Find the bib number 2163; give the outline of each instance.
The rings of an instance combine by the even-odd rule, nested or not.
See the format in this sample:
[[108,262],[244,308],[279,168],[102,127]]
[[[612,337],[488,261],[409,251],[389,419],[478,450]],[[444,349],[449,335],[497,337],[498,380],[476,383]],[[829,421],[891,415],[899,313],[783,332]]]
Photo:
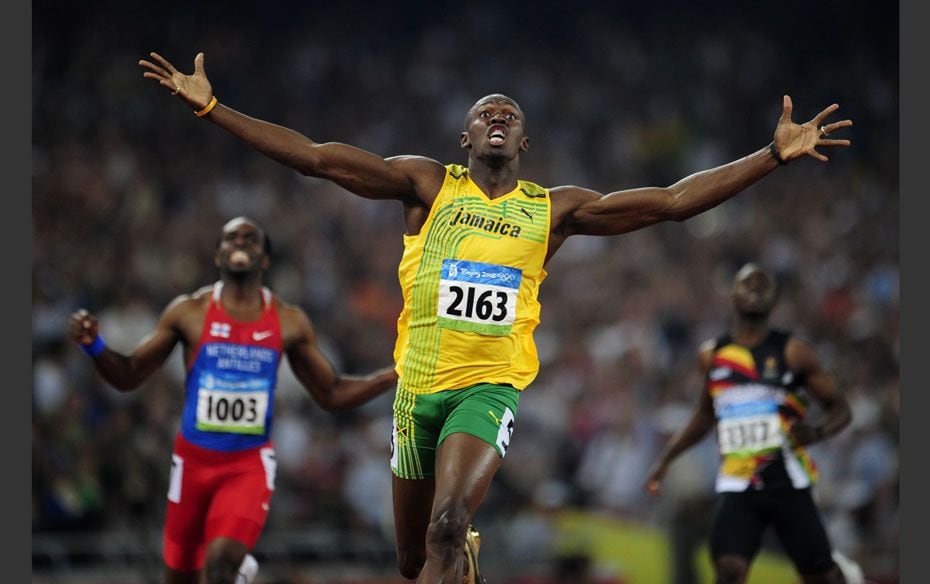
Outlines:
[[460,260],[445,259],[443,263],[438,294],[438,323],[439,327],[496,336],[503,336],[509,334],[516,316],[517,295],[522,277],[522,270],[505,266]]

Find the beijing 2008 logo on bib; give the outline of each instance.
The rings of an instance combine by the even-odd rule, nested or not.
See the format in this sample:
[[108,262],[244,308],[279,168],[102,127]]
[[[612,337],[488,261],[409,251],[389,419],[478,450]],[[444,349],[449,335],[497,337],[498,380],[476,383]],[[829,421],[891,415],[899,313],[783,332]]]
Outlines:
[[442,266],[438,295],[438,325],[443,328],[504,337],[510,333],[516,316],[517,297],[522,279],[522,270],[510,267],[463,260],[444,259]]
[[777,409],[782,400],[777,391],[763,384],[752,384],[721,394],[715,400],[715,408],[719,419],[717,429],[719,447],[722,454],[740,453],[748,455],[781,448],[784,442],[781,419]]

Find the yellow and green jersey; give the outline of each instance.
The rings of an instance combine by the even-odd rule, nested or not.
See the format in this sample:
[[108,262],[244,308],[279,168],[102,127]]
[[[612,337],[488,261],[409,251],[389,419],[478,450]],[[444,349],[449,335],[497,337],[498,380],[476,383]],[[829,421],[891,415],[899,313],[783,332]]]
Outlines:
[[464,166],[448,164],[445,179],[419,235],[404,235],[404,253],[398,271],[405,306],[398,320],[398,337],[394,353],[401,386],[411,393],[422,394],[467,387],[479,383],[509,384],[522,391],[538,374],[539,363],[532,334],[539,321],[538,289],[546,274],[544,268],[550,224],[549,190],[522,180],[513,191],[491,200],[474,184]]
[[738,344],[728,335],[717,340],[707,378],[707,383],[713,402],[717,423],[718,444],[722,462],[716,483],[717,492],[789,488],[799,489],[811,486],[817,479],[816,465],[804,448],[793,444],[789,437],[790,425],[806,416],[807,400],[801,390],[804,382],[786,366],[784,354],[791,333],[772,330],[764,341],[755,347],[746,347]]

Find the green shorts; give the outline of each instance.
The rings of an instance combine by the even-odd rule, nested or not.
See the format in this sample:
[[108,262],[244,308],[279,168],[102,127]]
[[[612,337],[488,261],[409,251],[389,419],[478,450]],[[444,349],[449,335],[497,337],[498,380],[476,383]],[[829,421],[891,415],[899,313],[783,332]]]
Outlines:
[[463,432],[474,436],[495,447],[502,458],[505,454],[511,439],[520,392],[509,385],[484,383],[457,390],[448,390],[430,394],[413,394],[398,386],[393,407],[394,422],[392,434],[391,465],[392,472],[400,478],[413,479],[433,478],[435,474],[435,452],[444,439],[452,433]]

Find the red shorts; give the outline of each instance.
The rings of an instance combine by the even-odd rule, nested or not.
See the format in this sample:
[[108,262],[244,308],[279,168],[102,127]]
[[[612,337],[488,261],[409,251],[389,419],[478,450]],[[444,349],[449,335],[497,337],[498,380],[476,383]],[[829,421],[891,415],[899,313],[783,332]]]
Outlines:
[[180,571],[198,570],[202,568],[207,544],[217,538],[229,538],[243,543],[250,549],[254,546],[266,522],[274,486],[275,472],[274,448],[270,442],[260,447],[238,452],[213,451],[194,445],[178,435],[174,448],[163,539],[164,561],[169,568]]

